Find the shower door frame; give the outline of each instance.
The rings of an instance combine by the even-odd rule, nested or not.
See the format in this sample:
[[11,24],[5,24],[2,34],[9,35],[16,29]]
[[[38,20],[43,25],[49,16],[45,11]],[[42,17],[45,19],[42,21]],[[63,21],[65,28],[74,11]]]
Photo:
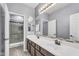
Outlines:
[[[25,39],[24,35],[24,31],[25,33],[24,28],[24,22],[25,16],[21,14],[13,12],[9,12],[9,16],[11,14],[18,15],[23,17],[23,42],[16,43],[8,44],[10,45],[9,48],[15,47],[20,45],[21,44],[23,44],[23,50],[25,50],[25,41],[24,37]],[[9,22],[10,22],[10,21],[9,20]],[[10,27],[10,26],[9,25],[9,27]],[[16,45],[17,46],[15,46],[15,45]]]

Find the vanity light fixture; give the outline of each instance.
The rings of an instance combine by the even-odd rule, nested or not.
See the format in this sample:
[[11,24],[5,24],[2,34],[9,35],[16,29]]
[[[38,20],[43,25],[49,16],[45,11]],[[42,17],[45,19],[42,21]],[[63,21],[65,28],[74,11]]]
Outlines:
[[44,4],[39,10],[40,15],[41,14],[45,12],[51,7],[55,5],[57,3],[48,3]]

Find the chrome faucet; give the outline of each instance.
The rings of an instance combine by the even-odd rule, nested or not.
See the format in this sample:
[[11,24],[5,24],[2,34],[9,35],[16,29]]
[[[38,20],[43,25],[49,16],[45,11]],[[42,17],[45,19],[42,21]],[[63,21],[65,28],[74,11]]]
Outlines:
[[36,35],[39,40],[39,34]]
[[55,40],[55,44],[60,45],[60,41],[59,40]]

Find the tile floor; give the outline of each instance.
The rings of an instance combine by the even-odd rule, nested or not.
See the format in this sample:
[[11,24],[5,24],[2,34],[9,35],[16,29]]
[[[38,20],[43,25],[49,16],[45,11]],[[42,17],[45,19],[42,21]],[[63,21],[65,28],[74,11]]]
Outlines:
[[10,52],[9,50],[10,56],[32,56],[27,52],[29,51],[25,52],[23,51],[23,47],[21,45],[20,47],[10,48]]

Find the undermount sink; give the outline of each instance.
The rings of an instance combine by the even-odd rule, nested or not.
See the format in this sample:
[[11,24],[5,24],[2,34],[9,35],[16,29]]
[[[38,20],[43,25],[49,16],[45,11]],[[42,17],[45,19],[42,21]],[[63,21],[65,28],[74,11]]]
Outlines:
[[71,43],[75,42],[70,40],[65,40],[68,42],[73,42]]
[[65,40],[68,42],[75,43],[79,43],[79,41],[75,40],[74,41],[72,40]]

